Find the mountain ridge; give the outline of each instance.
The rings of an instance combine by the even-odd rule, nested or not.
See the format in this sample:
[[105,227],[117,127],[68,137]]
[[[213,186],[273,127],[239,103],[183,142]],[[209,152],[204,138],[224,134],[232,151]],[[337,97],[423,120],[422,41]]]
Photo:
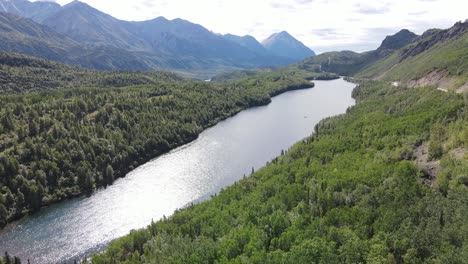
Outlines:
[[20,53],[84,67],[105,70],[148,70],[151,68],[149,64],[127,51],[113,47],[95,46],[83,45],[75,41],[64,35],[58,33],[43,25],[37,23],[30,19],[25,18],[12,14],[0,12],[0,36],[2,39],[0,46],[1,51]]
[[[259,45],[258,41],[248,37],[224,36],[213,33],[202,26],[182,19],[167,20],[163,17],[137,22],[120,20],[78,0],[62,6],[53,3],[49,9],[45,8],[41,5],[24,0],[11,0],[13,4],[7,6],[14,10],[8,11],[31,19],[38,23],[43,24],[56,31],[83,45],[112,47],[125,50],[151,69],[168,69],[192,71],[202,69],[216,72],[225,69],[239,69],[287,65],[300,59],[292,58],[269,52]],[[24,6],[24,8],[16,8],[16,6]],[[2,4],[8,1],[0,0]],[[35,14],[40,12],[40,16]]]

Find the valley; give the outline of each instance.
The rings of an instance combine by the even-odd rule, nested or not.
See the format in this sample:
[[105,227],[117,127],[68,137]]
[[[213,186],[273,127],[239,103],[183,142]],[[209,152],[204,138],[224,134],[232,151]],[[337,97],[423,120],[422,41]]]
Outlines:
[[[442,10],[451,10],[451,16],[460,18],[459,10],[438,0],[410,4],[392,3],[369,5],[357,0],[342,2],[337,12],[335,1],[251,2],[248,9],[222,0],[206,13],[205,2],[180,4],[177,0],[165,3],[135,2],[124,17],[118,9],[126,0],[104,9],[93,0],[61,1],[0,0],[0,252],[0,264],[25,263],[402,263],[468,263],[468,22],[437,17]],[[350,50],[331,49],[348,45]]]

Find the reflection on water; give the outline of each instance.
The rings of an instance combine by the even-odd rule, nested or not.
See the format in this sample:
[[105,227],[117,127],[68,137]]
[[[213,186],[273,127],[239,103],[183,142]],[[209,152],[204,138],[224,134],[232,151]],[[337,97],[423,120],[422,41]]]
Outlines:
[[0,233],[0,250],[19,256],[24,260],[29,258],[35,263],[51,263],[79,258],[102,248],[111,240],[126,234],[132,229],[144,227],[150,223],[152,219],[156,220],[193,201],[203,200],[251,172],[252,167],[259,168],[299,140],[311,134],[316,123],[323,118],[342,113],[350,106],[354,104],[351,94],[354,85],[341,80],[317,81],[315,88],[289,92],[274,98],[272,103],[267,106],[249,109],[203,132],[197,140],[145,164],[132,171],[124,178],[117,180],[112,186],[98,191],[90,197],[73,199],[50,207],[9,226]]

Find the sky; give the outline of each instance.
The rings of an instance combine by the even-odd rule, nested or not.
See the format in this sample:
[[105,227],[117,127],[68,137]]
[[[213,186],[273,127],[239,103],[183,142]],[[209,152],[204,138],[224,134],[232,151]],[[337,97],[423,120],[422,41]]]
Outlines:
[[[94,7],[119,19],[133,21],[141,21],[163,16],[169,19],[181,18],[199,24],[216,33],[224,34],[229,33],[239,35],[252,35],[260,42],[273,33],[285,30],[298,39],[317,53],[339,50],[351,50],[359,52],[376,49],[387,35],[391,35],[404,28],[419,34],[430,28],[448,28],[456,22],[468,19],[468,2],[464,0],[399,0],[387,1],[365,0],[80,0]],[[52,2],[56,2],[63,5],[72,1],[69,0],[46,0]]]

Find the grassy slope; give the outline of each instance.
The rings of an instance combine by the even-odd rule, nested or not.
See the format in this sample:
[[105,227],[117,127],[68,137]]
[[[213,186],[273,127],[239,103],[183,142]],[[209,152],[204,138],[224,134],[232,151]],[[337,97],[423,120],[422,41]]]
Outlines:
[[[290,151],[249,177],[229,187],[211,200],[177,212],[171,217],[113,242],[104,253],[93,258],[93,263],[302,263],[308,262],[323,263],[467,263],[468,255],[468,188],[468,157],[454,158],[450,149],[468,148],[468,102],[459,95],[445,93],[427,88],[408,89],[394,88],[381,82],[360,86],[354,93],[359,102],[347,114],[325,120],[318,125],[315,135],[292,147]],[[421,143],[436,140],[445,148],[440,161],[443,168],[432,188],[422,184],[425,173],[414,167],[413,150]]]
[[378,78],[389,81],[401,81],[405,82],[411,80],[415,80],[423,77],[435,69],[447,71],[450,77],[457,79],[456,85],[460,85],[468,81],[468,32],[459,38],[455,39],[451,39],[437,44],[428,50],[413,57],[410,57],[400,62],[399,61],[401,51],[397,51],[384,59],[377,62],[367,67],[356,75],[357,77],[372,78]]

